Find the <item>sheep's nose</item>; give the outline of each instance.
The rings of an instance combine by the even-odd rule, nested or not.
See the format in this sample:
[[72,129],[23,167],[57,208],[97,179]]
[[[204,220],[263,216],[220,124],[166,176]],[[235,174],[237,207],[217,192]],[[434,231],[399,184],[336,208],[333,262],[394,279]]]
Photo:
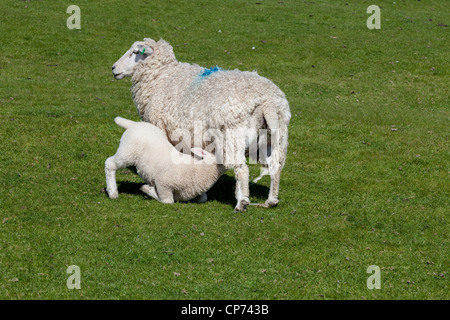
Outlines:
[[113,71],[116,67],[114,64],[112,67],[112,69]]

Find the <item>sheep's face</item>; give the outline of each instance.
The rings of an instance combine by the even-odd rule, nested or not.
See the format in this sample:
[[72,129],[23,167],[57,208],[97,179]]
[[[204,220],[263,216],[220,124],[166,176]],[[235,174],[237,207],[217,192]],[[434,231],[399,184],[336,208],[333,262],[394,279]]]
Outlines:
[[119,80],[125,77],[132,76],[134,69],[138,62],[145,59],[152,54],[153,51],[149,45],[144,41],[136,41],[131,47],[112,67],[112,72],[115,78]]

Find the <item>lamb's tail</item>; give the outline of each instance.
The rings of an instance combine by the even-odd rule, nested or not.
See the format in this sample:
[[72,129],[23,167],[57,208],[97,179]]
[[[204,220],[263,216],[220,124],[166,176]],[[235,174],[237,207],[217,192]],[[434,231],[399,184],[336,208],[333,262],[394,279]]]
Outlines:
[[116,117],[114,120],[116,124],[123,128],[127,129],[136,122],[120,117]]

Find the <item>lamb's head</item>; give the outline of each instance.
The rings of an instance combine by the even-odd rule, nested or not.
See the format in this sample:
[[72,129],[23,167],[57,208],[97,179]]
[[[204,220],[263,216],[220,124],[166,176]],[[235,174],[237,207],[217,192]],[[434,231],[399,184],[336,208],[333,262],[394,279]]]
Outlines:
[[153,40],[145,37],[144,41],[140,41],[134,42],[130,49],[112,66],[112,72],[115,78],[119,80],[125,77],[133,75],[134,69],[138,62],[145,59],[150,56],[154,52],[152,47],[156,42]]

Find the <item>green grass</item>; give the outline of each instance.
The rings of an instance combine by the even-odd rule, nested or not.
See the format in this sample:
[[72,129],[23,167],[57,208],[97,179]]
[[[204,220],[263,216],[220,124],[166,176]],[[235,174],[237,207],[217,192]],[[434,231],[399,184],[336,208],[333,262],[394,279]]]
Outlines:
[[[366,9],[374,1],[141,1],[7,1],[1,1],[0,42],[0,299],[449,299],[449,121],[449,13],[446,1],[376,1],[381,8],[381,30],[368,30]],[[255,70],[273,81],[286,93],[292,112],[287,163],[282,176],[279,206],[272,209],[250,207],[246,213],[234,213],[234,176],[230,171],[209,192],[210,201],[204,204],[188,203],[162,205],[139,194],[140,177],[125,171],[117,175],[121,197],[112,201],[105,196],[104,160],[116,151],[122,130],[112,122],[116,115],[138,120],[130,94],[131,80],[114,81],[110,67],[135,41],[146,37],[163,38],[173,44],[177,60],[228,69]],[[66,8],[73,3],[81,7],[81,30],[68,30]],[[81,270],[81,290],[68,290],[66,267],[77,264]],[[381,290],[369,290],[366,285],[369,265],[381,267]],[[270,181],[267,177],[251,187],[251,201],[264,201]],[[258,176],[258,167],[251,166],[251,177]]]

